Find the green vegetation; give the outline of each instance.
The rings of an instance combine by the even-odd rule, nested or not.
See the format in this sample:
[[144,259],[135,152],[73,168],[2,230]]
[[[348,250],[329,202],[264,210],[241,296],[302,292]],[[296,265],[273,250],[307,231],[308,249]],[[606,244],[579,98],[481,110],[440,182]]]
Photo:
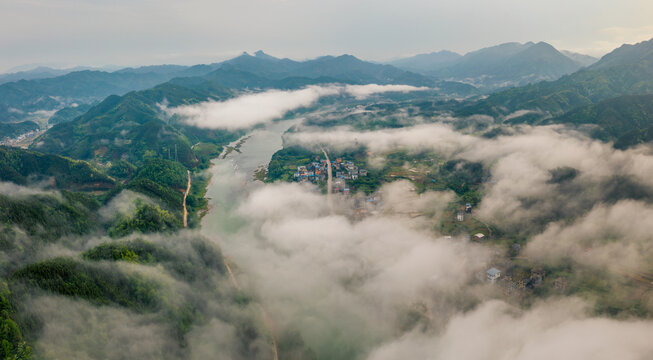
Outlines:
[[[68,104],[73,100],[78,103],[85,103],[101,100],[109,95],[116,94],[122,95],[130,91],[146,89],[169,80],[176,76],[187,74],[191,75],[194,72],[116,72],[88,71],[74,72],[55,77],[40,79],[27,80],[5,83],[0,85],[0,122],[10,122],[23,119],[27,113],[42,110],[53,110]],[[54,120],[75,115],[68,114],[68,110]],[[10,110],[18,108],[19,112]]]
[[187,280],[193,281],[205,278],[209,275],[206,271],[208,269],[213,270],[220,274],[225,274],[225,268],[221,252],[202,238],[193,238],[184,240],[192,251],[188,252],[174,252],[161,245],[139,239],[128,241],[120,241],[104,243],[84,253],[83,257],[88,260],[95,261],[124,261],[148,265],[161,264],[172,272]]
[[317,157],[318,159],[324,156],[301,147],[298,146],[294,147],[285,147],[274,154],[269,162],[267,180],[268,182],[281,181],[290,181],[293,179],[293,175],[297,168],[297,166],[304,165],[312,161]]
[[57,111],[53,116],[48,119],[48,124],[53,125],[57,124],[71,121],[87,112],[94,104],[80,104],[76,106],[65,107]]
[[40,126],[36,123],[32,121],[22,121],[24,122],[12,123],[0,123],[0,139],[13,138],[30,131],[35,131],[40,129]]
[[97,209],[97,202],[82,195],[74,195],[69,193],[60,197],[53,195],[28,195],[17,197],[12,197],[0,194],[0,224],[18,227],[34,238],[50,241],[56,240],[65,235],[78,235],[87,234],[96,229],[97,223],[92,211]]
[[[651,313],[638,294],[637,284],[625,277],[613,274],[606,269],[589,268],[583,265],[569,261],[556,265],[537,264],[527,260],[514,260],[515,265],[505,274],[522,285],[524,289],[530,290],[522,293],[523,297],[520,301],[526,308],[544,298],[556,296],[576,296],[584,299],[593,304],[592,313],[597,316],[606,316],[625,319],[650,317]],[[541,281],[536,281],[531,275],[533,269],[540,269],[545,276]]]
[[26,360],[31,358],[32,352],[30,348],[23,339],[20,328],[12,318],[14,311],[11,302],[11,294],[8,286],[6,282],[0,282],[0,359],[5,360]]
[[159,206],[140,203],[138,206],[136,212],[133,216],[118,219],[114,225],[109,228],[108,232],[111,237],[123,237],[135,232],[143,233],[143,234],[159,232],[164,233],[168,233],[173,232],[182,226],[181,221],[176,217],[166,210],[162,210]]
[[486,114],[494,116],[505,115],[518,110],[529,109],[533,110],[538,109],[550,115],[559,116],[577,107],[590,105],[608,99],[625,95],[648,94],[653,93],[653,61],[651,50],[653,46],[653,41],[647,41],[631,47],[622,47],[605,56],[601,61],[585,69],[551,82],[542,82],[532,85],[516,88],[492,94],[487,98],[458,111],[458,115],[463,116],[477,114]]
[[81,298],[99,304],[108,304],[113,303],[128,307],[137,311],[155,311],[160,305],[160,300],[157,294],[159,287],[156,283],[137,274],[130,275],[98,265],[92,265],[70,258],[56,258],[25,266],[14,273],[14,278],[45,290],[68,296]]
[[596,104],[580,107],[551,120],[552,122],[578,126],[588,124],[598,126],[591,130],[591,136],[604,141],[614,141],[616,148],[623,149],[631,146],[653,141],[653,95],[634,95],[632,96],[623,96],[602,101]]
[[580,69],[582,65],[566,56],[547,43],[542,42],[536,43],[529,42],[524,44],[514,43],[507,43],[471,52],[444,66],[429,69],[426,73],[440,78],[453,79],[462,81],[471,79],[474,83],[486,88],[496,88],[509,86],[522,85],[542,80],[554,80],[564,75],[569,74]]
[[108,190],[114,187],[115,183],[112,179],[84,161],[74,160],[59,156],[6,147],[0,147],[0,180],[13,182],[22,185],[28,185],[40,182],[48,182],[52,187],[82,191]]
[[104,260],[121,261],[125,261],[146,264],[151,264],[162,261],[166,261],[173,257],[172,253],[151,243],[139,239],[127,242],[116,242],[104,243],[84,253],[83,256],[85,259],[97,261]]
[[78,159],[90,160],[104,163],[121,159],[137,164],[150,158],[175,158],[187,166],[196,166],[198,161],[190,148],[190,143],[186,137],[176,129],[159,119],[160,109],[150,101],[145,102],[137,93],[130,93],[122,98],[117,96],[110,96],[104,101],[73,121],[55,125],[36,141],[34,147],[41,151],[69,156]]
[[[407,179],[414,183],[419,192],[430,190],[452,190],[458,195],[463,204],[468,202],[475,206],[481,201],[480,187],[489,177],[489,172],[479,163],[474,163],[461,160],[444,161],[436,154],[431,152],[411,153],[399,150],[383,154],[385,160],[381,168],[369,167],[367,151],[362,147],[351,151],[330,153],[330,157],[332,161],[337,158],[353,161],[360,168],[367,168],[367,176],[362,176],[355,180],[346,180],[352,192],[360,191],[369,194],[377,190],[382,184],[400,179]],[[305,165],[313,161],[323,159],[322,153],[308,150],[301,147],[293,146],[278,151],[273,155],[268,167],[267,182],[282,181],[294,181],[293,175],[298,166]]]
[[[71,121],[58,123],[35,142],[34,149],[91,161],[104,163],[121,159],[137,165],[149,158],[161,158],[174,159],[189,167],[206,167],[210,156],[216,154],[222,146],[242,136],[242,131],[208,130],[188,126],[175,116],[170,118],[161,107],[163,103],[171,107],[211,100],[224,100],[234,95],[240,90],[254,88],[271,88],[294,89],[313,84],[337,82],[354,83],[395,83],[432,86],[434,82],[424,76],[403,71],[390,66],[364,62],[348,55],[337,57],[325,57],[303,63],[259,58],[244,55],[231,61],[214,71],[201,76],[180,77],[147,90],[133,91],[122,96],[110,96],[84,114]],[[140,73],[121,73],[114,76],[133,77]],[[297,72],[291,77],[286,77],[290,68]],[[44,83],[58,82],[64,79],[56,78]],[[68,75],[79,77],[81,72]],[[211,147],[199,143],[216,145]],[[124,93],[119,90],[112,93]]]
[[133,191],[142,193],[153,198],[161,200],[169,210],[178,211],[182,209],[183,193],[180,191],[161,185],[150,179],[131,180],[127,185],[126,188]]
[[121,179],[127,179],[132,177],[136,169],[136,167],[128,162],[124,160],[117,160],[119,161],[112,162],[110,167],[108,168],[107,173],[111,176]]
[[188,214],[188,226],[192,228],[200,226],[200,221],[205,212],[208,208],[208,201],[205,197],[210,178],[209,174],[201,173],[195,173],[191,175],[192,183],[191,189],[186,199],[186,202]]
[[[50,121],[57,124],[32,145],[33,152],[0,147],[0,180],[55,190],[50,192],[29,188],[0,196],[0,248],[6,253],[0,265],[7,282],[0,282],[0,359],[27,359],[31,353],[20,332],[34,327],[27,308],[12,307],[15,294],[37,297],[51,293],[117,309],[124,308],[147,314],[148,321],[161,323],[176,336],[182,348],[186,348],[185,335],[194,327],[217,319],[233,326],[243,354],[254,354],[265,340],[253,295],[226,286],[224,259],[218,247],[206,239],[180,232],[183,195],[191,169],[192,187],[186,200],[190,227],[196,227],[207,204],[205,194],[208,177],[199,172],[231,142],[245,135],[245,131],[210,130],[187,126],[179,116],[170,116],[164,108],[230,98],[244,89],[294,88],[337,80],[350,83],[406,83],[432,86],[435,81],[389,67],[365,63],[350,56],[320,58],[302,65],[289,60],[260,61],[244,55],[217,70],[209,66],[192,77],[178,78],[150,89],[109,97],[95,105],[61,109]],[[653,92],[650,64],[616,64],[610,59],[610,66],[599,65],[556,81],[498,93],[467,107],[462,101],[433,99],[436,90],[420,97],[399,94],[390,101],[367,106],[364,112],[353,114],[348,107],[341,118],[309,119],[309,124],[322,126],[349,125],[361,130],[402,127],[442,119],[438,115],[486,113],[500,117],[519,109],[541,109],[509,120],[502,125],[564,123],[578,126],[593,125],[592,135],[622,148],[653,140],[653,98],[649,96],[624,96],[603,101],[616,95]],[[515,265],[505,272],[528,289],[518,301],[527,308],[538,298],[560,294],[577,295],[593,302],[595,313],[612,317],[649,316],[646,304],[634,296],[635,281],[611,278],[609,273],[567,264],[543,269],[548,277],[538,284],[532,278],[533,262],[518,256],[528,236],[499,230],[469,215],[459,222],[454,217],[467,203],[476,208],[482,201],[483,185],[489,178],[489,170],[480,163],[447,159],[434,152],[393,151],[380,154],[386,160],[377,167],[369,166],[367,148],[330,153],[331,160],[341,158],[367,170],[367,175],[346,182],[352,192],[372,193],[386,183],[401,179],[412,181],[418,193],[430,190],[455,192],[455,198],[434,227],[444,234],[487,234],[486,240],[506,249]],[[266,174],[260,170],[256,176],[263,181],[292,181],[297,167],[323,158],[322,152],[289,146],[274,154]],[[12,95],[0,100],[0,118],[10,102],[25,99],[20,90],[37,85],[40,96],[24,107],[57,108],[64,105],[46,94],[66,85],[57,80],[0,87],[0,92]],[[650,189],[629,178],[617,176],[605,182],[601,201],[612,202],[625,198],[651,200]],[[298,333],[284,330],[278,340],[280,358],[317,358]],[[578,169],[563,167],[550,170],[549,186],[570,191],[593,191],[577,188]],[[452,125],[496,138],[505,128],[463,118]],[[62,246],[75,251],[87,250],[80,255],[35,261],[43,246]],[[426,315],[412,308],[399,320],[402,332],[418,328]],[[339,359],[362,355],[345,339],[343,348],[318,350],[321,354],[338,352]],[[140,84],[123,85],[144,71],[125,71],[114,89],[141,88]],[[132,196],[116,197],[124,188],[148,196],[148,200],[127,204],[119,202]],[[83,74],[103,83],[109,77],[92,72]],[[119,213],[132,212],[109,221],[114,204]],[[471,88],[453,83],[449,84],[471,93]],[[469,310],[475,305],[470,300],[462,305]],[[102,92],[87,94],[91,101]],[[292,69],[299,76],[286,78]],[[51,152],[59,155],[46,155],[35,151]],[[555,217],[566,218],[563,210]]]
[[145,161],[144,165],[139,168],[138,169],[134,178],[135,182],[142,179],[149,179],[154,181],[160,185],[178,189],[186,189],[188,177],[186,168],[178,162],[160,159],[150,159]]

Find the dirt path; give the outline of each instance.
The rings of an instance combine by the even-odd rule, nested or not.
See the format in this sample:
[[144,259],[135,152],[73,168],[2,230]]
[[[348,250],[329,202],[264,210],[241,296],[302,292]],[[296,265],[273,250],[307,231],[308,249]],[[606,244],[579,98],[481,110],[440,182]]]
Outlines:
[[191,175],[189,170],[187,170],[188,179],[186,191],[184,192],[183,203],[183,226],[186,227],[188,226],[187,221],[188,213],[186,203],[187,196],[191,188]]

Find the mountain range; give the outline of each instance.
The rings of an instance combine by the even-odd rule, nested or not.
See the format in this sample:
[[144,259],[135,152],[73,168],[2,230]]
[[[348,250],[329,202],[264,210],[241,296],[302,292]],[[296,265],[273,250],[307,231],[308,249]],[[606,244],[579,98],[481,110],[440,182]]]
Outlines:
[[[70,101],[97,102],[106,93],[125,94],[108,98],[94,106],[86,105],[61,109],[53,119],[52,124],[58,123],[32,145],[35,150],[102,162],[120,159],[139,159],[149,152],[163,156],[176,147],[178,156],[186,166],[195,166],[203,161],[191,149],[192,144],[200,142],[217,144],[236,135],[225,131],[200,131],[172,119],[166,120],[160,105],[166,101],[170,107],[210,100],[223,100],[245,91],[270,88],[295,89],[314,84],[334,83],[365,84],[403,84],[438,87],[444,93],[468,96],[475,94],[475,88],[458,82],[442,82],[425,75],[399,69],[393,66],[365,62],[350,55],[326,56],[306,61],[277,58],[259,51],[251,55],[246,53],[221,63],[191,66],[165,65],[121,69],[112,73],[87,71],[75,72],[56,78],[16,82],[0,85],[0,93],[11,90],[22,95],[0,97],[4,102],[22,102],[25,109],[37,110],[46,106],[54,107]],[[544,81],[493,93],[486,97],[461,101],[454,111],[459,117],[486,113],[499,119],[520,110],[530,110],[527,116],[510,116],[510,122],[540,123],[546,121],[569,123],[592,123],[592,119],[579,120],[579,115],[573,116],[574,120],[565,120],[564,114],[577,108],[592,106],[604,100],[623,96],[653,93],[653,41],[622,46],[586,68],[546,43],[510,43],[484,49],[461,56],[454,53],[443,52],[412,58],[412,65],[440,60],[439,74],[478,76],[487,87],[499,80],[506,87],[511,73],[522,81],[535,81],[534,71],[540,79],[563,77],[552,81]],[[646,140],[646,135],[619,142],[628,146]],[[20,113],[13,108],[7,121],[18,122]],[[618,101],[620,108],[631,108],[632,101]],[[603,139],[619,139],[623,134],[615,133]],[[593,110],[586,110],[583,114],[594,114]],[[47,92],[58,95],[43,96]],[[571,74],[561,75],[579,69]]]
[[[298,89],[313,84],[407,84],[440,88],[423,98],[407,94],[408,101],[384,98],[356,113],[391,118],[385,129],[405,126],[389,115],[401,113],[422,123],[441,120],[459,130],[474,132],[464,137],[484,146],[482,135],[517,124],[564,124],[622,149],[653,141],[653,41],[619,47],[596,63],[573,53],[564,59],[546,43],[506,44],[462,56],[453,53],[433,53],[403,63],[402,67],[437,63],[442,78],[476,79],[485,89],[549,77],[563,76],[553,81],[544,81],[482,96],[474,86],[435,79],[435,71],[429,75],[360,60],[350,55],[327,56],[303,62],[276,58],[259,51],[220,63],[195,66],[159,65],[108,71],[80,71],[45,79],[0,84],[0,133],[32,128],[39,125],[30,121],[14,122],[31,111],[59,110],[49,119],[53,126],[35,141],[29,150],[0,146],[0,246],[5,256],[0,261],[0,328],[4,336],[0,354],[3,359],[30,359],[28,343],[42,346],[38,341],[46,329],[59,341],[60,331],[71,337],[76,351],[80,330],[89,326],[77,321],[87,315],[100,325],[92,344],[102,344],[116,333],[103,326],[106,321],[131,336],[160,330],[169,345],[172,358],[185,358],[195,343],[189,339],[204,331],[213,345],[217,336],[227,332],[236,345],[235,359],[272,358],[257,344],[274,343],[274,358],[317,359],[301,335],[281,328],[279,339],[263,330],[267,315],[257,300],[259,295],[240,288],[214,239],[204,239],[195,230],[208,206],[205,190],[210,179],[204,171],[229,143],[245,135],[246,131],[208,130],[187,125],[164,108],[212,100],[223,101],[244,94],[267,89]],[[535,175],[555,203],[595,202],[570,195],[612,192],[586,185],[585,178],[596,176],[568,166],[550,169],[551,180],[547,181],[548,163],[539,172],[524,166],[525,152],[519,149],[500,159],[480,162],[439,155],[435,150],[412,154],[403,150],[388,153],[381,168],[389,171],[387,177],[371,166],[358,184],[378,184],[403,179],[426,191],[448,191],[449,210],[441,212],[466,233],[490,232],[484,241],[499,249],[511,248],[511,259],[531,237],[469,218],[465,222],[456,220],[457,209],[493,200],[483,195],[492,178],[499,178],[486,163],[504,163],[508,169],[524,168]],[[622,315],[634,320],[651,316],[638,294],[632,303],[621,299],[607,301],[600,295],[614,292],[627,292],[607,285],[609,279],[604,272],[585,277],[586,263],[579,270],[565,260],[562,265],[547,265],[545,271],[526,257],[510,264],[525,284],[518,296],[529,306],[540,296],[586,296],[595,299],[605,324]],[[627,190],[615,200],[642,199],[638,203],[651,203],[650,189],[621,174],[621,165],[601,176]],[[400,334],[419,331],[432,306],[399,306],[406,314],[397,316]],[[552,227],[578,223],[589,216],[581,206],[569,218],[566,210],[552,205],[547,233]],[[516,198],[522,208],[539,210],[548,206],[536,197]],[[270,163],[271,177],[276,169],[288,169],[290,177],[299,166],[282,163],[278,152]],[[50,315],[52,309],[73,302],[81,311],[60,309],[61,318],[73,318],[72,324]],[[218,337],[217,347],[207,348],[205,358],[219,354],[231,359],[231,350],[221,353],[224,342]],[[121,348],[118,358],[162,358],[132,354],[137,346]],[[433,230],[445,231],[440,215],[420,214],[436,221]],[[368,153],[361,149],[360,157],[349,156],[363,169]],[[636,274],[643,290],[649,289],[648,274]],[[314,154],[306,149],[297,159],[309,164]],[[464,293],[462,309],[478,302]],[[346,116],[346,123],[325,126],[354,125],[362,120]],[[230,200],[228,190],[215,196],[216,201]],[[536,287],[533,273],[547,274]],[[605,239],[611,245],[618,241],[609,230]],[[598,208],[612,205],[612,200],[596,202]],[[515,184],[529,179],[520,172]],[[477,129],[468,124],[477,121],[484,126]],[[577,67],[580,69],[568,75],[558,75]],[[237,234],[261,234],[266,229]],[[559,278],[567,290],[558,291]],[[138,344],[149,347],[147,336]],[[589,248],[579,247],[585,259]],[[333,358],[355,358],[356,356],[332,356]]]
[[577,107],[589,105],[607,99],[625,95],[646,94],[653,93],[653,39],[633,45],[625,45],[607,54],[596,63],[588,67],[554,81],[544,82],[497,92],[465,108],[459,115],[479,113],[497,116],[506,115],[518,110],[536,110],[542,112],[543,116],[558,116]]
[[461,103],[462,108],[455,111],[456,115],[462,117],[481,114],[493,116],[497,120],[514,124],[518,123],[541,124],[559,123],[577,127],[590,126],[589,134],[595,138],[606,141],[613,141],[616,148],[624,148],[653,141],[653,39],[633,45],[624,45],[607,54],[595,64],[554,81],[538,83],[494,93],[478,100]]
[[[246,53],[233,59],[220,63],[190,66],[170,65],[147,66],[136,68],[127,68],[112,72],[94,71],[89,70],[73,72],[57,77],[10,82],[0,85],[0,122],[15,122],[27,119],[33,112],[44,110],[48,111],[57,110],[75,104],[97,102],[111,95],[123,95],[130,91],[148,89],[176,78],[176,84],[200,83],[210,79],[214,86],[250,88],[269,87],[265,82],[287,79],[288,86],[315,83],[337,82],[351,84],[401,84],[436,87],[445,92],[467,95],[475,93],[475,88],[469,85],[451,82],[436,81],[426,76],[402,70],[392,66],[376,64],[360,60],[351,55],[327,56],[302,62],[276,58],[259,51],[252,56]],[[297,79],[297,84],[291,84],[293,79]]]
[[98,68],[83,66],[79,66],[71,68],[54,68],[46,66],[37,66],[32,68],[26,67],[18,67],[13,69],[6,73],[0,74],[0,84],[1,84],[23,80],[42,79],[55,77],[64,75],[72,72],[88,70],[97,71],[111,71],[112,66]]
[[490,47],[467,53],[464,57],[448,51],[420,55],[391,62],[393,65],[437,78],[465,82],[484,89],[490,90],[507,87],[520,86],[545,80],[555,80],[564,75],[572,73],[596,60],[588,56],[569,52],[563,53],[543,41],[536,43],[530,42],[522,44],[513,42]]

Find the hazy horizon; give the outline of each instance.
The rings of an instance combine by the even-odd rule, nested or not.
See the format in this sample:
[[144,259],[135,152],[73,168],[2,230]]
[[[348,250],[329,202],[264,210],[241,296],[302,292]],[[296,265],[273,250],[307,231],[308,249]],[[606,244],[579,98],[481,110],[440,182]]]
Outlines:
[[437,3],[421,0],[401,2],[360,0],[354,3],[339,0],[327,3],[314,1],[278,0],[220,1],[195,0],[182,4],[147,0],[114,2],[110,5],[97,1],[55,0],[8,0],[0,4],[0,43],[5,53],[0,62],[0,73],[24,65],[63,67],[112,65],[120,67],[156,64],[192,64],[216,62],[236,56],[245,51],[252,52],[260,49],[274,56],[296,59],[307,59],[325,55],[351,54],[365,60],[380,61],[443,50],[463,53],[507,42],[546,41],[557,48],[599,57],[624,43],[635,43],[653,38],[653,30],[647,15],[653,12],[653,3],[642,0],[617,1],[613,0],[564,2],[560,0],[522,3],[515,0],[502,0],[491,3],[446,0]]

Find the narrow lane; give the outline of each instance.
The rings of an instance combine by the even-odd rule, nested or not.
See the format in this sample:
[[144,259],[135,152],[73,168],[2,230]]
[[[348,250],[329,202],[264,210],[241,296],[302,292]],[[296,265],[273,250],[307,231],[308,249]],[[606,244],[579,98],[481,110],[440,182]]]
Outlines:
[[186,191],[184,192],[183,203],[183,226],[186,228],[188,226],[187,221],[187,217],[188,215],[186,203],[187,196],[191,188],[191,174],[189,170],[187,170],[188,179]]

